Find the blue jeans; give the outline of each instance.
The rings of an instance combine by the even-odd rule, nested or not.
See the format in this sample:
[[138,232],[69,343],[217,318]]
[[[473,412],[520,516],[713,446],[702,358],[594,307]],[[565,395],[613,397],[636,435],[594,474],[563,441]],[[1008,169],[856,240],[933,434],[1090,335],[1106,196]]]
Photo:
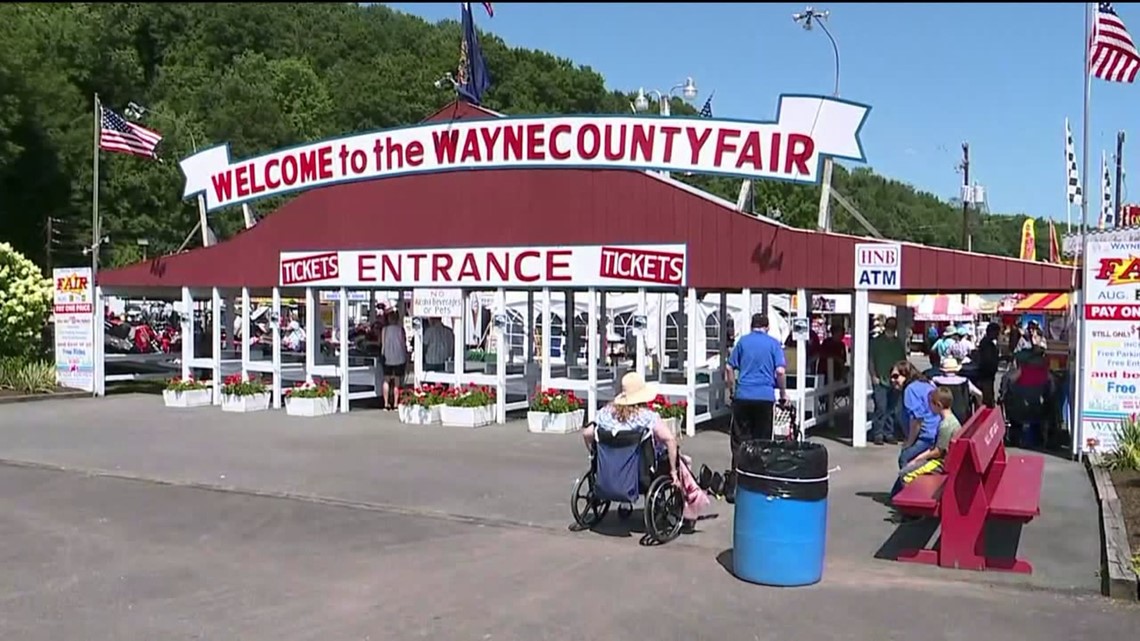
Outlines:
[[872,440],[880,438],[887,439],[897,438],[899,432],[897,412],[900,393],[888,385],[879,384],[873,386],[873,399],[874,405],[872,417],[872,426],[869,436]]
[[[901,470],[915,457],[933,447],[934,443],[920,438],[913,445],[901,449],[898,458],[898,467]],[[896,495],[903,487],[902,477],[900,475],[896,480],[891,492],[892,497]]]

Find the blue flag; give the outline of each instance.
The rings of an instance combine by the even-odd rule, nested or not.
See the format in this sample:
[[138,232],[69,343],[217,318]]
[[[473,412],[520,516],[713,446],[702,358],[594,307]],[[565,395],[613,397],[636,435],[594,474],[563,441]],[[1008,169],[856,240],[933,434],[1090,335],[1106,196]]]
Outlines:
[[480,105],[484,94],[491,85],[491,81],[477,36],[469,3],[462,3],[462,17],[463,35],[457,79],[457,88],[460,95],[465,99],[475,105]]

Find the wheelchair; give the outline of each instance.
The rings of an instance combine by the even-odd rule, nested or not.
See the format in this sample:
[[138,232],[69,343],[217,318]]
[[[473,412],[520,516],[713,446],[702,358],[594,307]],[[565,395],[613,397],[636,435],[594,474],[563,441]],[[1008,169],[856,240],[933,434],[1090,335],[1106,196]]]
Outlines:
[[571,510],[576,525],[581,529],[592,529],[602,521],[612,505],[616,503],[619,517],[623,520],[630,518],[635,503],[644,496],[643,510],[645,533],[643,544],[663,544],[678,538],[683,528],[684,494],[672,481],[670,464],[666,452],[656,450],[651,430],[640,431],[630,430],[615,432],[599,429],[595,425],[596,437],[589,470],[575,482],[571,502]]

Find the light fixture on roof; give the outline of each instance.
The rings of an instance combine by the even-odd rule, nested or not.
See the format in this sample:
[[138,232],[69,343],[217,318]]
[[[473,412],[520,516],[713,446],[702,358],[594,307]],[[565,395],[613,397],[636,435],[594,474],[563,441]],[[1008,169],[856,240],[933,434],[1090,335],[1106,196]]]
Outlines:
[[692,77],[687,77],[684,84],[681,87],[682,95],[686,101],[690,101],[695,100],[699,92]]
[[649,106],[649,102],[647,97],[643,88],[639,88],[636,96],[633,102],[634,109],[638,112],[644,112],[648,110]]

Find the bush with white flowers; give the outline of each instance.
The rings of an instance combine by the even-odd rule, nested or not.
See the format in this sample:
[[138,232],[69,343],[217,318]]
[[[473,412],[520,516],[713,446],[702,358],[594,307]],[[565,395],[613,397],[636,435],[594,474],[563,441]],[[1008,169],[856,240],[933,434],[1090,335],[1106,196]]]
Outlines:
[[35,264],[16,251],[7,243],[0,243],[0,356],[30,356],[40,348],[41,333],[48,317],[52,302],[52,284]]

